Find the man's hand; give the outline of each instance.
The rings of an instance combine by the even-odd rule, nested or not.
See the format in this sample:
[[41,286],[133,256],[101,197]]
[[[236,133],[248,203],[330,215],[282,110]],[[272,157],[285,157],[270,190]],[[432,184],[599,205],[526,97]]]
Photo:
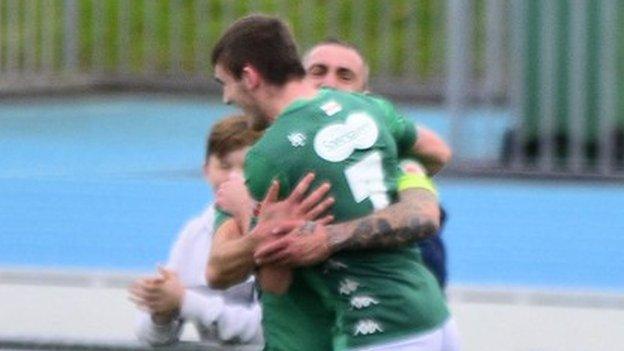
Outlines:
[[407,159],[406,160],[402,160],[400,163],[400,167],[404,173],[412,174],[418,176],[427,176],[427,171],[421,163],[415,160]]
[[[279,182],[274,182],[269,189],[261,205],[258,227],[264,226],[267,221],[274,222],[268,226],[272,229],[272,235],[258,239],[254,257],[256,264],[277,264],[288,266],[302,265],[306,263],[318,262],[330,256],[323,246],[327,241],[323,225],[330,223],[333,219],[332,215],[322,215],[334,202],[333,196],[323,199],[330,189],[330,183],[324,183],[307,196],[305,195],[314,179],[315,174],[309,173],[301,180],[289,196],[284,200],[278,202]],[[263,230],[257,233],[265,233]]]
[[336,202],[332,196],[325,198],[331,187],[330,183],[324,183],[307,196],[306,194],[316,176],[312,173],[308,173],[297,185],[290,195],[285,199],[277,202],[279,193],[279,183],[276,181],[273,182],[260,206],[259,223],[263,221],[275,219],[316,220],[320,223],[329,223],[334,220],[332,215],[322,215]]
[[[309,221],[304,222],[300,222],[298,227],[295,228],[286,235],[271,242],[265,242],[259,246],[254,255],[255,260],[259,264],[268,264],[286,266],[307,266],[322,262],[330,256],[331,252],[328,241],[328,237],[324,225]],[[277,226],[274,230],[282,233],[292,227],[293,222],[285,222],[281,225]]]
[[[318,219],[320,223],[329,223],[334,220],[332,215],[323,215],[334,202],[332,196],[324,199],[330,188],[330,184],[326,183],[320,186],[307,196],[305,196],[314,179],[314,174],[309,173],[300,181],[293,191],[285,200],[277,201],[279,192],[279,182],[273,182],[261,204],[258,226],[250,234],[256,237],[255,244],[256,249],[262,245],[268,245],[281,242],[284,233],[294,232],[307,220]],[[261,287],[265,291],[281,295],[287,291],[292,281],[292,272],[290,267],[264,263],[260,260],[256,260],[256,265],[260,266],[257,277]],[[263,228],[270,228],[270,234]]]

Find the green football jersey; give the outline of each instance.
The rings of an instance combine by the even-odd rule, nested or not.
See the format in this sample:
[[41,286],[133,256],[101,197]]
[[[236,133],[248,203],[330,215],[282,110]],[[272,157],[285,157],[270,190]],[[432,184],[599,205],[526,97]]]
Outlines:
[[[314,188],[326,181],[332,183],[331,194],[336,200],[331,210],[337,222],[363,217],[396,201],[396,185],[399,174],[398,158],[409,156],[416,139],[414,125],[402,116],[385,100],[361,94],[322,89],[314,99],[296,101],[287,108],[248,153],[245,163],[245,173],[248,187],[256,201],[263,198],[273,179],[279,180],[281,198],[290,193],[302,177],[310,171],[316,174]],[[394,249],[376,249],[337,253],[326,262],[316,266],[296,269],[294,283],[285,295],[277,296],[269,293],[262,296],[263,310],[263,323],[268,350],[340,350],[378,344],[408,338],[440,326],[448,317],[448,311],[441,292],[434,278],[423,266],[418,251],[410,247]]]

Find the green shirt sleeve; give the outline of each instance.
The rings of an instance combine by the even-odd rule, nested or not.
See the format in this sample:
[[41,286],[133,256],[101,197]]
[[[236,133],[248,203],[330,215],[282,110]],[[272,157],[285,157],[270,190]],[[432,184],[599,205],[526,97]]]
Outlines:
[[417,133],[414,124],[402,114],[397,111],[393,104],[386,100],[375,96],[374,98],[378,105],[384,112],[383,116],[387,126],[388,126],[392,135],[397,143],[399,156],[408,156],[413,154],[413,146],[417,139]]
[[213,228],[214,232],[216,232],[224,222],[232,217],[230,214],[217,207],[215,207],[215,214]]

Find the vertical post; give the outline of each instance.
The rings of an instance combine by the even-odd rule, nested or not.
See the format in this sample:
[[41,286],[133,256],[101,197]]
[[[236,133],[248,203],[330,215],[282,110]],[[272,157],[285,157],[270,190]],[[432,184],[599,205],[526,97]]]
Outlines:
[[9,75],[13,77],[18,76],[19,58],[19,5],[17,0],[9,0],[7,8],[7,35],[8,33],[7,42],[7,60],[8,64],[7,66]]
[[235,6],[236,2],[235,1],[231,1],[223,0],[225,1],[221,1],[222,9],[222,28],[221,33],[225,31],[230,25],[233,22],[235,14]]
[[168,47],[170,56],[170,71],[174,73],[179,73],[182,68],[181,64],[183,47],[182,46],[182,7],[179,0],[170,0],[169,5],[169,43]]
[[599,63],[600,61],[600,87],[599,100],[600,98],[599,123],[600,156],[599,163],[599,170],[604,176],[613,173],[615,169],[615,158],[614,160],[615,141],[614,128],[616,124],[617,104],[617,50],[618,0],[604,0],[601,2],[600,17],[600,33],[601,46]]
[[525,32],[527,24],[527,4],[526,0],[518,0],[510,2],[511,45],[510,44],[511,75],[510,98],[513,114],[515,121],[510,137],[510,146],[511,152],[510,159],[512,168],[518,170],[524,167],[525,159],[524,150],[524,146],[526,139],[526,122],[525,124],[526,98],[527,90],[525,76],[524,78],[528,45],[527,36]]
[[65,12],[64,31],[64,70],[68,73],[72,73],[75,71],[77,64],[77,50],[76,21],[77,15],[76,0],[65,0],[64,7]]
[[42,17],[42,66],[44,73],[48,75],[48,76],[53,74],[54,66],[54,36],[55,28],[54,23],[55,13],[55,9],[53,1],[49,0],[43,2]]
[[208,32],[209,26],[207,25],[210,20],[209,15],[208,0],[195,0],[194,6],[195,18],[195,40],[194,44],[195,62],[194,69],[196,74],[200,76],[206,75],[208,66],[208,59],[209,61],[208,53],[209,49],[208,48]]
[[403,71],[403,75],[413,80],[416,80],[417,76],[418,51],[417,40],[420,36],[418,30],[418,8],[416,1],[407,1],[407,11],[409,15],[407,23],[405,39],[405,55]]
[[310,15],[316,12],[312,1],[304,1],[300,3],[301,8],[302,28],[302,46],[306,48],[313,44],[315,28],[314,29],[313,17],[315,17]]
[[376,37],[378,41],[378,54],[377,56],[380,61],[380,75],[385,78],[391,77],[391,70],[393,59],[394,58],[392,45],[393,39],[393,27],[391,24],[391,1],[383,1],[378,4],[381,8],[380,21],[377,21],[377,30],[381,31],[380,36]]
[[[276,9],[277,14],[283,18],[287,18],[290,15],[289,10],[289,0],[277,0],[277,11]],[[253,7],[257,6],[252,4]]]
[[588,62],[588,49],[587,45],[588,37],[587,29],[589,24],[588,17],[588,0],[573,0],[570,7],[571,15],[570,27],[571,59],[569,97],[570,109],[569,144],[570,156],[569,163],[570,167],[573,172],[577,173],[581,172],[584,166],[584,122],[587,109],[587,73],[586,69]]
[[28,0],[25,6],[26,6],[25,18],[27,23],[26,31],[25,44],[25,61],[24,63],[25,71],[32,75],[36,70],[36,59],[37,37],[37,4],[36,0]]
[[6,37],[5,32],[7,32],[3,30],[3,9],[2,5],[4,0],[0,0],[0,82],[4,76],[4,63],[5,65],[4,56],[4,52],[2,43],[4,42],[4,38]]
[[[443,76],[449,62],[444,60],[448,59],[447,52],[449,43],[445,40],[449,39],[448,26],[445,20],[451,15],[448,13],[450,10],[449,0],[445,1],[435,1],[430,4],[430,9],[433,15],[431,28],[432,28],[431,34],[433,39],[431,40],[432,54],[433,59],[429,66],[430,71],[428,79],[430,82],[438,77]],[[472,0],[462,0],[468,2],[466,6],[471,12],[464,15],[470,17],[466,19],[468,23],[472,23],[474,14],[472,11]],[[468,31],[467,36],[472,38],[472,27],[467,27],[463,29]],[[472,66],[472,57],[467,57],[470,63]],[[467,43],[468,47],[471,47],[470,43]]]
[[326,37],[340,37],[339,28],[339,19],[340,1],[334,0],[329,0],[326,5],[326,16],[327,20],[326,33]]
[[447,27],[448,41],[447,54],[447,75],[446,98],[447,107],[451,118],[451,145],[453,149],[457,151],[457,159],[461,162],[462,139],[461,141],[462,121],[462,114],[465,113],[467,105],[471,65],[471,59],[470,43],[472,39],[472,8],[469,0],[448,0]]
[[91,70],[100,73],[105,71],[105,66],[107,51],[107,47],[105,39],[105,34],[106,30],[105,26],[106,12],[106,1],[96,0],[92,2],[93,39],[92,54],[91,52],[93,66]]
[[122,0],[118,2],[118,13],[116,14],[118,23],[117,30],[117,43],[116,41],[117,49],[117,72],[124,74],[130,72],[130,51],[131,53],[130,39],[132,35],[131,25],[130,2]]
[[250,5],[250,12],[254,13],[262,11],[261,10],[261,1],[259,0],[251,0]]
[[505,34],[505,28],[504,24],[505,18],[505,2],[498,0],[486,0],[486,50],[485,61],[486,65],[485,74],[484,92],[486,100],[492,105],[498,97],[502,97],[504,70],[503,57],[504,49],[503,45]]
[[157,1],[155,0],[144,0],[143,4],[143,33],[144,51],[140,61],[143,66],[143,72],[152,73],[156,70],[158,59],[156,28],[157,8],[156,9]]
[[[366,5],[361,2],[362,1],[354,0],[351,4],[353,15],[353,31],[355,40],[355,44],[358,46],[362,53],[366,59],[367,53],[367,25],[366,19],[367,15],[366,10]],[[370,66],[370,58],[369,60],[369,64]]]
[[539,130],[540,148],[539,168],[543,171],[552,171],[555,165],[554,148],[554,143],[556,116],[556,76],[557,72],[556,67],[556,39],[557,10],[555,1],[542,1],[540,3],[542,14],[540,31],[542,39],[542,44],[540,50],[540,74],[542,81],[540,88],[540,100],[539,107],[541,121]]

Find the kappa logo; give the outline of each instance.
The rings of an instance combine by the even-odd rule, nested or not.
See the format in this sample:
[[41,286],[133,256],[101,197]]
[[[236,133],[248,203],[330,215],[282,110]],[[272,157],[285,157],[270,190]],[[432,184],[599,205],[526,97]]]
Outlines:
[[354,329],[354,336],[363,335],[368,335],[376,333],[383,332],[381,325],[377,321],[370,319],[364,319],[359,321],[356,325]]
[[297,132],[288,135],[287,137],[293,147],[300,147],[305,146],[306,142],[306,137],[304,134]]
[[339,291],[340,295],[349,295],[353,292],[358,289],[359,285],[360,284],[355,281],[351,280],[347,278],[346,278],[340,282]]
[[327,274],[332,270],[336,271],[338,270],[347,269],[348,267],[347,265],[339,261],[332,259],[328,259],[324,265],[323,270],[323,274]]
[[331,117],[332,116],[342,110],[342,106],[340,104],[333,100],[331,100],[321,106],[321,108],[325,113],[326,115]]
[[339,162],[346,159],[357,149],[363,150],[372,147],[377,140],[379,134],[379,130],[373,118],[367,114],[362,112],[357,112],[348,116],[344,124],[338,123],[327,126],[318,132],[314,139],[314,148],[316,153],[322,158],[331,162]]
[[347,269],[348,267],[346,264],[337,260],[332,259],[328,259],[326,262],[327,268],[336,270],[343,269]]
[[357,309],[360,309],[379,304],[379,301],[369,296],[355,296],[351,298],[350,302],[351,306]]

